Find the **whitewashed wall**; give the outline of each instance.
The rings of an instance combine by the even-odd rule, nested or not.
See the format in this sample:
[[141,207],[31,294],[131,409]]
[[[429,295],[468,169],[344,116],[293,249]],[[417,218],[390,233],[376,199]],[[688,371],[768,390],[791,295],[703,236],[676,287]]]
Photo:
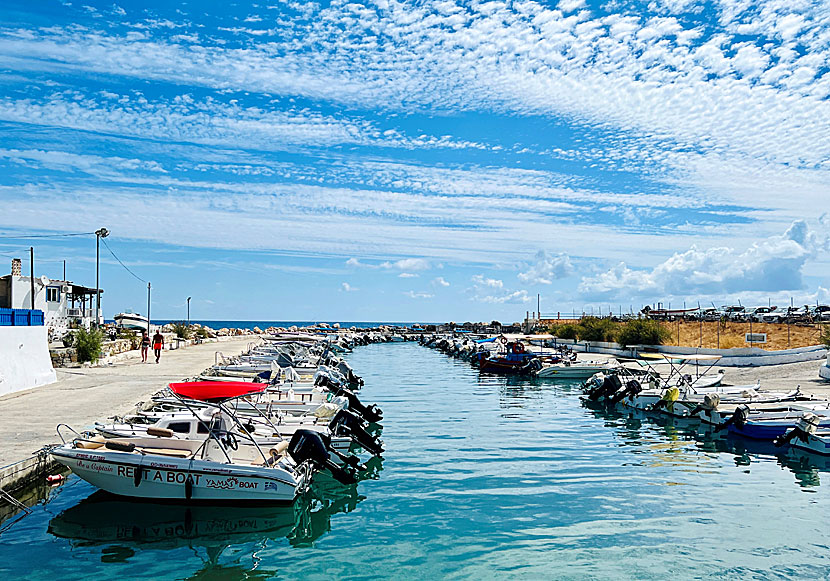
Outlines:
[[52,365],[48,349],[47,336],[47,328],[43,326],[0,327],[0,396],[18,391],[48,384],[56,381],[56,375]]

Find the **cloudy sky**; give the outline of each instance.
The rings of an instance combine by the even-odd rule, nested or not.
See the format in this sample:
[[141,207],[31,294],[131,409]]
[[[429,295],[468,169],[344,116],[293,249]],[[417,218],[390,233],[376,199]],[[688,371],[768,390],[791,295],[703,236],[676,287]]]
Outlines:
[[147,280],[154,284],[154,316],[180,318],[189,295],[194,318],[296,320],[520,320],[542,294],[542,312],[635,309],[654,301],[707,304],[829,301],[830,203],[830,2],[789,0],[488,2],[420,1],[234,3],[188,2],[101,3],[5,0],[0,9],[0,259],[7,261],[34,245],[38,273],[60,278],[64,258],[70,280],[94,286],[94,235],[19,239],[19,235],[83,233],[105,226],[112,232],[101,255],[106,317],[129,307],[143,312]]

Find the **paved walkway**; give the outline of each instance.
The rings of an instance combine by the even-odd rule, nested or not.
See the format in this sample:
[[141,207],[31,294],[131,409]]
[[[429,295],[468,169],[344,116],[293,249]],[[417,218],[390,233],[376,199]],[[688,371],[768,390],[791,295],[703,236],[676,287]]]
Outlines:
[[160,363],[141,363],[139,359],[131,359],[111,366],[57,370],[58,381],[49,385],[0,397],[0,467],[28,458],[45,444],[60,442],[54,429],[58,423],[66,423],[78,430],[98,420],[131,411],[139,401],[145,401],[167,383],[195,375],[214,363],[214,352],[221,351],[227,355],[239,354],[252,340],[250,336],[223,341],[207,343],[176,350],[163,352]]

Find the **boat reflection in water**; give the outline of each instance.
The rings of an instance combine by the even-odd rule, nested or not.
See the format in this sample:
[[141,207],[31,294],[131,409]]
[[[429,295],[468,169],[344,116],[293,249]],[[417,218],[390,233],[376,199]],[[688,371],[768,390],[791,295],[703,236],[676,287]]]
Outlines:
[[700,467],[702,459],[696,452],[723,453],[732,454],[736,467],[748,466],[754,462],[775,462],[793,473],[797,484],[806,490],[821,485],[821,472],[830,473],[830,457],[811,453],[792,447],[776,447],[772,442],[753,440],[723,431],[719,431],[713,426],[691,418],[680,418],[658,414],[652,414],[634,408],[609,408],[600,403],[583,400],[582,404],[596,417],[604,420],[606,426],[616,430],[622,441],[635,446],[650,445],[652,439],[645,434],[646,430],[659,430],[663,433],[658,445],[667,453],[660,457],[668,463]]
[[[329,478],[318,478],[310,491],[288,506],[217,506],[168,503],[139,502],[98,491],[51,519],[48,531],[54,536],[68,539],[76,546],[102,546],[101,560],[105,562],[126,562],[140,550],[173,550],[185,547],[205,550],[207,558],[200,573],[226,568],[218,559],[226,549],[251,543],[251,557],[266,541],[286,539],[291,546],[308,546],[331,529],[331,518],[334,514],[351,512],[366,497],[359,494],[356,485],[345,486]],[[382,469],[381,459],[368,462],[366,477],[375,478]],[[277,572],[265,572],[267,577]]]

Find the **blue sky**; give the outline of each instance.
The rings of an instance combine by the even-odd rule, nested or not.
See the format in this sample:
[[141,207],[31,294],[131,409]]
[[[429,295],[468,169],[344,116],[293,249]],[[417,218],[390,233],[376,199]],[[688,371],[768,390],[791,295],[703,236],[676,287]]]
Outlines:
[[[0,197],[0,258],[8,260],[34,244],[38,273],[58,278],[65,258],[70,280],[94,285],[94,236],[17,239],[13,235],[89,232],[105,225],[111,250],[141,279],[153,281],[153,316],[179,318],[189,295],[194,318],[325,320],[520,320],[542,294],[542,312],[640,308],[645,303],[776,303],[828,301],[830,165],[830,6],[827,2],[684,1],[435,2],[105,3],[6,0],[0,7]],[[127,308],[144,312],[146,284],[126,271],[104,249],[101,271],[106,316]]]

